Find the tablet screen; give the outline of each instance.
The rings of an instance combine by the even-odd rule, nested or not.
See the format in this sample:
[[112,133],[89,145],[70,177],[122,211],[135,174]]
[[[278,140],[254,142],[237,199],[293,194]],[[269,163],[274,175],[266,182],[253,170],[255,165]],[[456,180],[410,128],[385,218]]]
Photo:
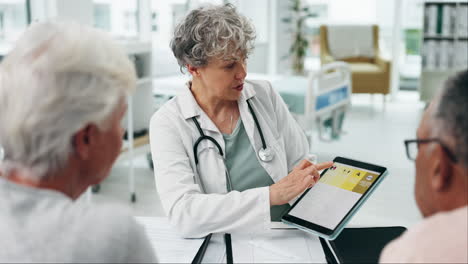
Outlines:
[[382,174],[379,172],[356,167],[346,164],[335,162],[333,166],[328,169],[322,176],[318,182],[313,186],[289,212],[288,214],[320,226],[333,230],[338,226],[343,219],[358,202],[360,199],[378,178]]

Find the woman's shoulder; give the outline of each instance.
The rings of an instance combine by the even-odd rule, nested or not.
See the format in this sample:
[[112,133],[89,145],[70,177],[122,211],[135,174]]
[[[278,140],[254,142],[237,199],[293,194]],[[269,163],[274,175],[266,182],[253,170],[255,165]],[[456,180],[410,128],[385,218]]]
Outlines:
[[251,86],[250,91],[246,91],[246,96],[249,97],[253,95],[257,96],[256,97],[264,100],[265,99],[271,100],[275,94],[275,91],[274,91],[270,82],[266,80],[256,80],[258,79],[250,80],[251,79],[244,81]]
[[159,124],[172,123],[175,119],[180,117],[181,119],[181,112],[178,101],[178,97],[176,96],[171,99],[163,104],[152,116],[150,122],[151,126]]
[[272,89],[271,84],[270,82],[266,80],[252,79],[246,79],[245,82],[251,84],[256,93],[257,92],[270,92]]

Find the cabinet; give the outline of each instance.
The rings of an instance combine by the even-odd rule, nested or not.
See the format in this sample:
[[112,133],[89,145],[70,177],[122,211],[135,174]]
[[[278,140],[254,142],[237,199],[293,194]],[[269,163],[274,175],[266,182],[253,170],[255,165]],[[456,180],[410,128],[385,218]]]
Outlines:
[[420,81],[420,99],[426,102],[430,101],[437,92],[443,85],[444,81],[450,76],[459,71],[468,68],[468,1],[426,1],[424,4],[424,28],[422,42],[422,69]]

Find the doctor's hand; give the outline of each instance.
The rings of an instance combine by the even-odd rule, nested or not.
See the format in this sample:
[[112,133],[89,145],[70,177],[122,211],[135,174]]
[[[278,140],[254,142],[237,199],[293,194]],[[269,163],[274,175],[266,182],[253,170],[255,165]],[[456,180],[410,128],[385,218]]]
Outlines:
[[313,164],[306,160],[302,160],[288,175],[276,183],[270,186],[270,205],[281,205],[287,203],[296,197],[308,188],[312,187],[320,178],[319,171],[331,167],[333,164],[333,162],[326,162],[318,164]]

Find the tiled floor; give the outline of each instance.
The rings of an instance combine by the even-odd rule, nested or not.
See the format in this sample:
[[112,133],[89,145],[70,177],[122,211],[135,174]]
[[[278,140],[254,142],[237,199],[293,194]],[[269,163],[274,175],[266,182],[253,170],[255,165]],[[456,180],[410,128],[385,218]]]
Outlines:
[[[352,107],[345,120],[344,127],[345,133],[337,142],[321,142],[314,134],[312,153],[318,154],[319,161],[331,160],[336,156],[343,156],[386,166],[389,170],[388,176],[350,222],[351,225],[369,226],[384,225],[400,225],[411,226],[421,218],[413,198],[414,172],[414,163],[406,158],[403,140],[414,137],[424,106],[418,99],[417,92],[402,91],[392,100],[387,100],[387,108],[383,109],[381,96],[375,96],[374,100],[368,95],[354,95],[352,99]],[[102,183],[100,192],[92,195],[91,201],[97,203],[116,202],[132,208],[135,215],[140,216],[163,216],[164,214],[156,189],[152,172],[148,167],[145,156],[136,158],[136,167],[135,172],[136,178],[137,202],[132,205],[128,191],[128,168],[124,161],[115,165],[109,177]]]

